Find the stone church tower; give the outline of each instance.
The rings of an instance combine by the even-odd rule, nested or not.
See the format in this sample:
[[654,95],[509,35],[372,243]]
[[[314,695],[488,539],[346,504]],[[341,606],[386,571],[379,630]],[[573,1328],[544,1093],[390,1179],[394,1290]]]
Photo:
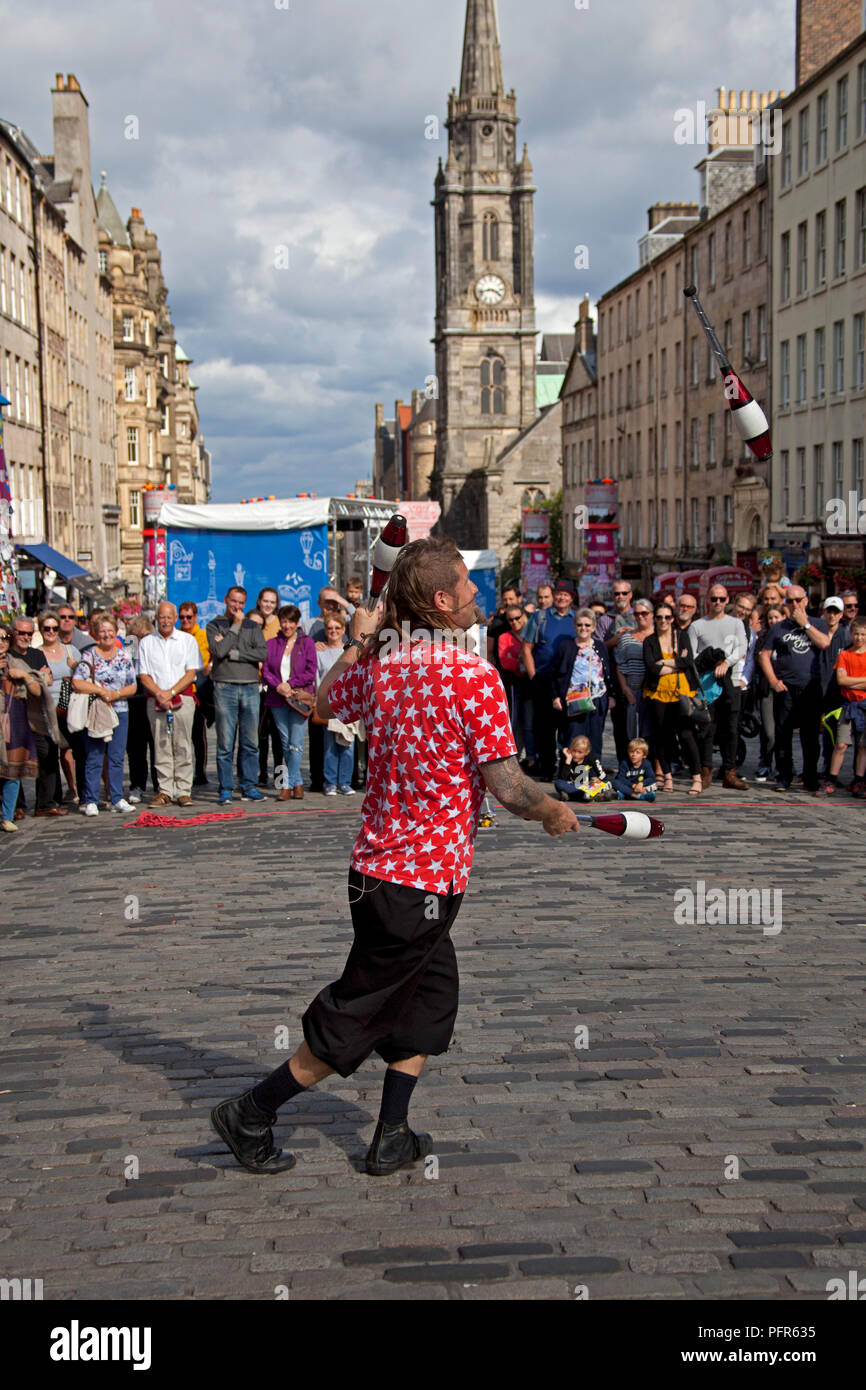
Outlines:
[[536,342],[533,247],[534,238],[533,173],[525,145],[520,160],[517,155],[515,93],[505,91],[495,0],[468,0],[460,88],[449,95],[447,162],[436,175],[434,200],[437,297],[434,341],[439,395],[436,456],[431,492],[442,504],[441,530],[466,548],[500,548],[518,513],[502,455],[539,418],[536,403]]

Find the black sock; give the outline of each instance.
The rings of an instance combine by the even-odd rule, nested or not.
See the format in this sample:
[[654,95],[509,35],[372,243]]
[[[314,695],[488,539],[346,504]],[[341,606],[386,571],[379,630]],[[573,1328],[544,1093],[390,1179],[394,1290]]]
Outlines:
[[297,1081],[291,1070],[289,1062],[286,1062],[274,1071],[254,1088],[251,1093],[253,1101],[262,1109],[269,1112],[276,1112],[279,1107],[307,1088]]
[[390,1126],[402,1123],[407,1120],[409,1106],[417,1077],[389,1068],[384,1081],[379,1119],[383,1123]]

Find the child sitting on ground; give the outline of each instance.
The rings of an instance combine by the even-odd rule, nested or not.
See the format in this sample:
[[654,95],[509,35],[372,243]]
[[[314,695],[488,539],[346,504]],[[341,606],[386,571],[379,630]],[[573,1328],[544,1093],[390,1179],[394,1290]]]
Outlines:
[[619,799],[655,800],[657,787],[653,768],[648,760],[649,746],[645,739],[635,738],[630,741],[627,748],[627,758],[621,762],[613,786]]
[[570,743],[567,750],[563,751],[554,785],[560,800],[575,800],[583,802],[608,799],[614,796],[608,776],[600,761],[592,758],[590,740],[585,736],[577,736]]

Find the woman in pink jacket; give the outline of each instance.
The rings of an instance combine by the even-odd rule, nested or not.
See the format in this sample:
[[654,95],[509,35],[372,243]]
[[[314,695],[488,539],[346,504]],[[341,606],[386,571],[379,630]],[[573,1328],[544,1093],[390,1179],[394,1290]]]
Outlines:
[[301,614],[296,605],[284,605],[278,612],[281,633],[267,642],[267,658],[262,667],[262,677],[265,688],[264,703],[271,711],[281,739],[286,774],[285,785],[278,796],[280,800],[303,799],[304,790],[301,774],[301,762],[305,725],[313,707],[317,670],[316,643],[299,629]]

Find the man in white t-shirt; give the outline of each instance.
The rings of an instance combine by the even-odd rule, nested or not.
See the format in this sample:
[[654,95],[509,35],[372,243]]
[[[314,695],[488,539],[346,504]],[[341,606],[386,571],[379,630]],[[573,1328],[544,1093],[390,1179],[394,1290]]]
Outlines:
[[711,718],[702,735],[702,779],[705,790],[711,784],[714,740],[717,732],[723,771],[722,787],[743,791],[748,787],[737,771],[738,728],[742,692],[739,684],[747,651],[746,631],[742,620],[726,613],[729,596],[724,584],[714,584],[709,592],[707,617],[694,621],[691,628],[696,656],[706,649],[714,649],[724,654],[713,669],[716,680],[721,686],[721,694],[709,706]]
[[148,715],[154,738],[154,756],[160,790],[150,803],[151,808],[169,805],[174,801],[181,806],[192,805],[191,793],[193,774],[192,733],[195,708],[192,690],[201,662],[201,653],[194,637],[175,628],[177,613],[173,604],[163,600],[157,610],[157,632],[143,637],[139,647],[139,673],[142,684],[148,693]]

